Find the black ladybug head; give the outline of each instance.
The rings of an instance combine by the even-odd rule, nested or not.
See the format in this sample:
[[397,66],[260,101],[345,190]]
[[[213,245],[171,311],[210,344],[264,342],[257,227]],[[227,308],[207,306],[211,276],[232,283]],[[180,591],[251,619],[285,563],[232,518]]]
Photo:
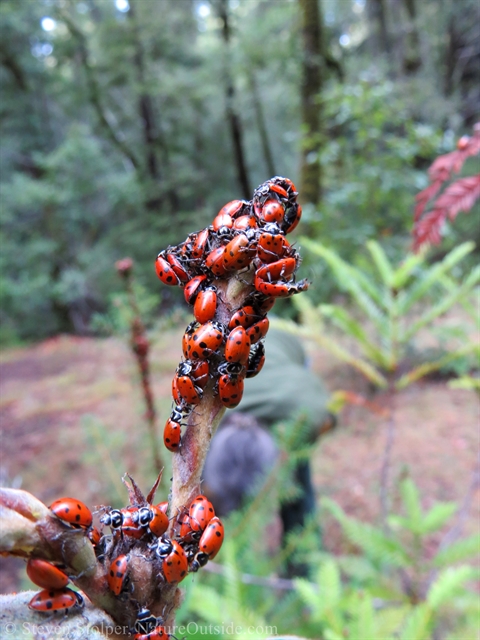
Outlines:
[[150,610],[146,608],[142,608],[139,612],[134,626],[136,632],[144,634],[150,633],[157,625],[157,618],[151,614]]
[[190,360],[184,360],[186,361],[180,363],[176,370],[179,376],[184,376],[189,375],[192,371],[192,364]]
[[139,508],[137,513],[136,520],[140,526],[144,527],[147,526],[152,519],[153,517],[153,512],[147,507],[142,507],[140,508]]
[[123,515],[118,509],[113,509],[99,519],[101,523],[111,527],[113,529],[118,529],[122,526],[123,522]]
[[157,546],[155,551],[157,556],[162,559],[166,557],[171,553],[173,549],[173,545],[170,539],[164,536],[162,536],[158,541]]

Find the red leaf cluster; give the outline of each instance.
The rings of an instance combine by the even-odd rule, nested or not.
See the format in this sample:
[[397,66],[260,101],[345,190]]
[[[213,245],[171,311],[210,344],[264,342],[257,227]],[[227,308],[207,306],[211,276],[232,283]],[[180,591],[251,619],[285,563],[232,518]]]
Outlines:
[[413,247],[416,252],[426,243],[439,244],[441,240],[441,230],[446,219],[454,220],[461,211],[468,212],[480,196],[480,174],[460,179],[446,187],[442,194],[433,203],[429,212],[425,213],[428,203],[434,199],[447,181],[451,179],[452,175],[459,172],[467,158],[476,155],[480,152],[480,122],[474,126],[474,136],[464,136],[458,141],[456,150],[437,158],[428,170],[431,184],[416,196],[416,204],[414,214]]

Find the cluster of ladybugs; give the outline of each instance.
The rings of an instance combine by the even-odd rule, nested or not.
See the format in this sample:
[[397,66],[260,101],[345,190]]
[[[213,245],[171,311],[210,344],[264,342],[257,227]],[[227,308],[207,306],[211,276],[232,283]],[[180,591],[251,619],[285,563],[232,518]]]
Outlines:
[[[50,509],[66,526],[82,530],[92,543],[98,560],[103,563],[108,562],[106,579],[110,590],[119,598],[130,598],[132,587],[129,573],[130,551],[142,542],[142,557],[153,563],[160,582],[175,584],[183,580],[189,572],[195,572],[216,556],[221,547],[224,537],[224,527],[206,496],[200,495],[176,519],[173,537],[168,536],[169,519],[167,515],[168,502],[151,505],[148,500],[153,499],[152,491],[141,506],[131,505],[122,509],[103,508],[104,513],[100,518],[101,524],[110,528],[111,535],[103,535],[93,524],[92,513],[86,505],[74,498],[62,498],[51,504]],[[29,607],[38,612],[70,612],[83,610],[84,600],[80,593],[67,587],[71,578],[59,567],[43,559],[28,559],[27,573],[31,580],[43,589],[30,600]],[[166,631],[163,619],[152,615],[146,607],[139,603],[137,617],[132,631],[135,640],[167,640],[172,636]]]
[[[269,328],[267,313],[274,305],[276,298],[289,296],[307,289],[309,284],[306,280],[295,282],[295,274],[300,262],[299,254],[284,237],[297,226],[301,216],[301,209],[294,184],[287,178],[275,177],[256,188],[252,201],[236,200],[227,203],[220,211],[211,225],[200,231],[190,234],[184,242],[160,252],[156,260],[156,272],[163,284],[183,287],[186,303],[193,305],[194,321],[188,325],[182,343],[184,360],[179,365],[172,383],[174,407],[164,429],[164,444],[171,452],[179,451],[182,422],[199,402],[210,377],[215,380],[215,389],[225,407],[232,408],[238,405],[242,398],[245,378],[255,377],[262,369],[265,358],[263,340]],[[253,289],[241,308],[235,310],[227,325],[218,321],[216,280],[227,279],[254,266]]]

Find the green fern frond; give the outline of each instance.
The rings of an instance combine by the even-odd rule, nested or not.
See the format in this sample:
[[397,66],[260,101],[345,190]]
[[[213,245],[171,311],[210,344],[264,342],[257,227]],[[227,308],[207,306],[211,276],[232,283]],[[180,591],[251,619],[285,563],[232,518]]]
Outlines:
[[386,254],[381,246],[378,242],[372,240],[367,242],[367,247],[374,261],[378,271],[385,286],[388,290],[392,285],[394,273],[391,263],[390,263]]
[[427,595],[427,602],[434,611],[447,602],[451,600],[456,593],[463,587],[464,583],[474,578],[476,573],[473,567],[464,565],[457,567],[450,567],[441,572],[431,587]]
[[430,630],[432,614],[431,608],[427,604],[423,603],[415,608],[407,617],[400,635],[399,640],[428,640],[430,637]]
[[466,242],[455,248],[440,262],[427,269],[426,271],[409,290],[404,293],[399,301],[399,305],[398,310],[401,315],[405,315],[412,307],[412,306],[427,294],[431,288],[440,282],[443,275],[447,273],[459,262],[474,249],[475,245],[473,242]]
[[376,561],[399,567],[404,567],[409,565],[410,561],[408,554],[399,541],[386,536],[381,530],[369,524],[361,522],[353,518],[348,517],[341,508],[333,501],[325,497],[321,503],[323,507],[329,511],[339,522],[350,541],[357,545],[364,551],[366,555]]
[[466,559],[480,555],[480,534],[476,534],[459,541],[441,550],[434,558],[433,563],[435,566],[440,568]]

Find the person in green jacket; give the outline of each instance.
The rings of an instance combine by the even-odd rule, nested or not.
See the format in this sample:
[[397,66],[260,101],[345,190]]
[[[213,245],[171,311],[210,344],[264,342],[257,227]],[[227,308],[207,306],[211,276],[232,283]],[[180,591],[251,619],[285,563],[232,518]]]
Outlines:
[[[272,328],[267,335],[265,343],[266,360],[262,371],[254,378],[246,380],[243,398],[237,410],[228,412],[212,442],[204,470],[204,490],[211,499],[219,515],[224,515],[241,506],[245,497],[252,494],[262,478],[274,464],[278,452],[270,428],[274,423],[301,416],[307,424],[305,439],[311,444],[325,431],[331,429],[336,422],[327,409],[328,394],[321,380],[308,367],[308,361],[301,341],[294,335]],[[297,498],[281,505],[280,514],[283,526],[283,538],[294,529],[305,524],[306,519],[315,513],[315,494],[311,479],[310,462],[306,460],[297,464],[294,474],[300,493]],[[291,565],[288,573],[302,574],[302,567]]]

